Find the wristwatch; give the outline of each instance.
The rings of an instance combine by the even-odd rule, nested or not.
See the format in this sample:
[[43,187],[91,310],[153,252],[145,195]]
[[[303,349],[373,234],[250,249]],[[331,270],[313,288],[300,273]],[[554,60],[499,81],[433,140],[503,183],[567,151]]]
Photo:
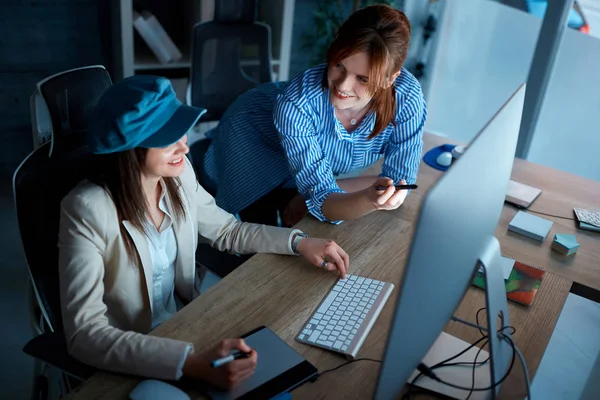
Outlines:
[[299,230],[295,235],[292,241],[291,246],[292,250],[295,255],[299,256],[300,254],[298,250],[298,246],[301,240],[308,237],[309,236]]

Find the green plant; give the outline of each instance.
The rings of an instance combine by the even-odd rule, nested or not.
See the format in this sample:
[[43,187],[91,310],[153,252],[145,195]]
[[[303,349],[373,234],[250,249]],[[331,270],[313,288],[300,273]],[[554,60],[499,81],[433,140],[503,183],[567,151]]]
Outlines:
[[326,62],[326,52],[339,26],[355,11],[363,7],[374,4],[385,4],[394,6],[395,0],[353,0],[349,1],[339,0],[320,0],[317,7],[313,12],[313,24],[309,31],[304,33],[302,47],[311,51],[312,55],[311,64],[319,64]]

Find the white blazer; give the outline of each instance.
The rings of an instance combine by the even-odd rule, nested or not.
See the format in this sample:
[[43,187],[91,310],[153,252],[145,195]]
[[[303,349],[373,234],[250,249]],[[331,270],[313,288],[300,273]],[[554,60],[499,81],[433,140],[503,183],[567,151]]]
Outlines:
[[[130,262],[121,233],[116,208],[107,190],[88,181],[83,181],[64,198],[61,204],[59,236],[59,274],[62,316],[69,353],[78,360],[101,369],[164,379],[176,379],[181,356],[190,343],[166,338],[146,335],[150,329],[152,317],[152,283],[153,273],[147,241],[144,234],[127,221],[122,222],[133,241],[141,262],[141,267]],[[294,230],[240,222],[233,216],[218,207],[213,198],[198,184],[191,163],[186,159],[185,171],[180,178],[182,184],[180,191],[186,214],[186,220],[173,222],[173,228],[178,243],[175,278],[175,289],[178,296],[188,303],[198,295],[195,287],[195,252],[200,236],[215,248],[241,254],[256,253],[293,254],[290,243]],[[167,193],[167,203],[171,204]]]

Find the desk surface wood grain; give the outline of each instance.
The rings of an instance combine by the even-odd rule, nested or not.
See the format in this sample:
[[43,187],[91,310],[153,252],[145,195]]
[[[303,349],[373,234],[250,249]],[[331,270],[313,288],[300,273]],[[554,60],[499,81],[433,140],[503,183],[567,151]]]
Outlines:
[[[326,351],[296,342],[294,338],[336,280],[338,276],[311,266],[301,258],[271,255],[256,255],[155,330],[150,334],[191,341],[199,352],[213,345],[221,338],[238,336],[261,325],[267,325],[322,371],[345,362],[341,357]],[[517,211],[507,204],[504,208],[496,234],[500,242],[503,254],[549,270],[531,308],[509,302],[510,322],[518,330],[513,338],[525,356],[532,377],[537,369],[573,281],[600,289],[600,234],[577,230],[574,221],[551,218],[554,222],[552,231],[543,243],[535,242],[525,237],[507,232],[508,223]],[[389,212],[376,212],[355,221],[348,221],[338,226],[321,223],[307,217],[297,225],[311,236],[332,238],[348,252],[351,260],[350,273],[395,283],[397,288],[401,279],[419,206],[427,190],[443,174],[422,163],[418,177],[419,189],[414,190],[400,209]],[[531,209],[572,217],[572,206],[599,209],[600,183],[574,176],[517,159],[513,172],[513,179],[541,188],[543,192]],[[361,361],[346,366],[294,391],[294,398],[350,398],[363,399],[372,397],[380,365],[369,361]],[[98,373],[71,393],[69,398],[94,399],[124,399],[141,379],[109,373]],[[397,295],[395,290],[360,351],[359,356],[380,359],[383,353]],[[577,255],[567,258],[551,251],[550,244],[554,232],[576,234],[581,246]],[[484,291],[471,287],[456,312],[456,316],[475,322],[475,311],[484,306]],[[501,394],[506,398],[524,394],[523,377],[517,364]],[[479,339],[479,331],[450,321],[446,328],[447,332],[469,343]],[[444,142],[448,139],[425,134],[425,151]],[[202,398],[199,392],[186,387],[192,398]],[[375,165],[372,172],[379,172]]]

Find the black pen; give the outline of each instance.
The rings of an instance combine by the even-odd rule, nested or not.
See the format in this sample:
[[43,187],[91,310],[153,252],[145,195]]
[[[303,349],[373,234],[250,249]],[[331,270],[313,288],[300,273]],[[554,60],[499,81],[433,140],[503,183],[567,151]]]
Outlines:
[[[396,190],[404,190],[417,189],[418,187],[418,185],[414,184],[409,184],[405,185],[395,185]],[[378,186],[377,185],[376,190],[385,190],[390,186]]]
[[210,363],[213,368],[217,368],[230,363],[237,359],[246,358],[248,357],[250,353],[243,352],[239,350],[232,350],[228,356],[215,360]]

